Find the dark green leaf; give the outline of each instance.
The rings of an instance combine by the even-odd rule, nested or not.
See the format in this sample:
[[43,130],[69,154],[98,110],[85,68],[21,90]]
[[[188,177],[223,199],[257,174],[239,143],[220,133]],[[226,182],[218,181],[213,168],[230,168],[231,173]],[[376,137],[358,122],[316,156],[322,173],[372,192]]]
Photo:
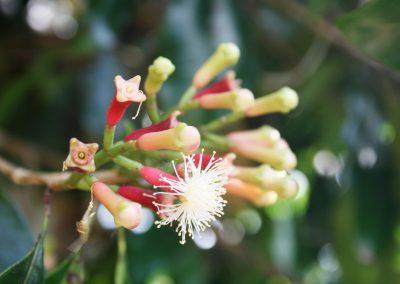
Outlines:
[[0,227],[3,228],[1,235],[0,250],[0,271],[2,271],[17,261],[25,255],[33,245],[33,241],[29,231],[26,226],[21,217],[16,210],[8,200],[0,192]]
[[366,53],[380,61],[384,64],[393,68],[400,69],[400,53],[397,51],[400,44],[400,6],[398,1],[394,0],[377,0],[371,1],[357,10],[342,16],[338,20],[338,25],[347,38]]
[[47,284],[60,284],[65,278],[75,258],[75,254],[73,254],[70,256],[61,263],[52,271],[47,275],[46,275],[44,283]]
[[43,237],[41,233],[35,245],[31,250],[25,257],[15,264],[4,271],[0,276],[0,282],[5,284],[14,283],[32,284],[43,283],[44,274],[43,253]]

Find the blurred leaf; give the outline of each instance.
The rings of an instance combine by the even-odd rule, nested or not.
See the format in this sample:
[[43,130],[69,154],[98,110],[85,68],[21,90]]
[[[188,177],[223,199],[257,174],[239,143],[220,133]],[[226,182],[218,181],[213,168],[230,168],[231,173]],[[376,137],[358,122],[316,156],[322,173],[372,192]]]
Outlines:
[[62,283],[65,278],[66,278],[67,274],[70,269],[71,265],[73,262],[75,258],[75,254],[73,254],[67,258],[52,271],[50,273],[46,275],[44,283],[47,284],[58,284]]
[[1,235],[0,250],[0,271],[2,271],[14,263],[19,259],[25,255],[33,245],[33,241],[29,231],[25,223],[20,216],[16,210],[8,200],[4,196],[0,191],[0,227],[3,228]]
[[198,248],[194,246],[190,239],[186,245],[179,244],[179,238],[174,230],[168,227],[164,227],[159,229],[153,228],[144,235],[135,235],[126,230],[127,252],[127,258],[128,260],[127,267],[131,283],[142,283],[151,282],[152,277],[156,274],[162,274],[164,279],[172,279],[174,283],[208,283],[208,272],[204,265],[204,261]]
[[383,63],[393,68],[400,69],[400,53],[397,51],[400,44],[400,6],[398,1],[394,0],[376,0],[369,2],[360,8],[343,16],[339,17],[337,24],[348,39],[369,55],[377,59]]
[[0,283],[30,283],[34,284],[43,282],[44,275],[43,250],[43,236],[41,233],[35,245],[27,255],[17,263],[10,267],[1,274],[0,275]]

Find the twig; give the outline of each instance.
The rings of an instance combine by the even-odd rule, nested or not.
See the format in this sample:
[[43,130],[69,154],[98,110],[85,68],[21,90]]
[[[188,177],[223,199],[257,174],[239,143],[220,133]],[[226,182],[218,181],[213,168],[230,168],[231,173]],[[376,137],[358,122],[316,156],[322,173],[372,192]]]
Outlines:
[[[70,189],[63,186],[72,173],[69,172],[54,172],[50,173],[38,171],[29,170],[25,168],[19,167],[11,163],[0,157],[0,173],[2,173],[9,178],[16,184],[23,185],[37,185],[46,186],[55,191],[60,191]],[[121,183],[130,180],[126,177],[120,176],[116,170],[98,170],[94,175],[105,183]]]
[[386,74],[396,81],[400,81],[400,73],[386,67],[382,64],[368,56],[348,41],[337,28],[327,21],[314,14],[305,7],[297,2],[290,0],[265,0],[266,3],[277,9],[306,27],[315,33],[318,37],[340,48],[345,51],[354,58],[364,63],[378,71]]
[[0,131],[0,149],[7,153],[17,157],[25,164],[28,164],[32,166],[32,164],[37,165],[41,164],[53,168],[59,168],[61,163],[65,157],[60,154],[56,152],[21,140],[8,134],[1,130]]
[[297,65],[290,70],[285,72],[268,72],[263,74],[263,89],[267,88],[273,90],[278,88],[282,86],[294,86],[298,85],[306,79],[315,72],[323,61],[327,52],[329,44],[318,39],[312,43],[312,44],[304,56]]

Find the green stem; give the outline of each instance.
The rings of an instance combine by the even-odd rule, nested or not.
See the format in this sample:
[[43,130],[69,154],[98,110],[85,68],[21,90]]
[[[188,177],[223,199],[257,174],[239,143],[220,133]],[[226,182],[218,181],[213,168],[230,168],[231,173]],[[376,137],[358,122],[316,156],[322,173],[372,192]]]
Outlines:
[[190,86],[185,92],[182,96],[179,102],[178,107],[181,108],[189,101],[191,100],[191,99],[195,94],[197,90],[194,86]]
[[127,169],[131,171],[138,172],[143,166],[142,164],[138,162],[128,158],[121,155],[119,155],[112,159],[118,165]]
[[196,100],[190,100],[180,107],[177,109],[183,113],[187,112],[191,110],[195,109],[199,107],[199,102]]
[[160,117],[157,104],[156,97],[155,95],[150,96],[149,94],[146,101],[146,104],[147,112],[153,124],[159,122],[160,118]]
[[229,151],[229,143],[228,139],[223,136],[222,136],[215,134],[207,133],[203,133],[203,135],[207,142],[211,143],[216,149],[214,150],[225,151],[223,152]]
[[140,153],[150,158],[160,160],[180,160],[182,159],[182,155],[178,152],[169,150],[163,150],[159,151],[141,151]]
[[181,109],[185,109],[187,103],[190,103],[191,99],[195,94],[197,90],[194,86],[190,86],[184,93],[181,98],[178,104],[178,106],[175,106],[170,109],[162,115],[161,119],[163,120],[169,117],[173,111],[179,110]]
[[107,125],[104,130],[103,145],[104,149],[106,150],[110,149],[113,145],[114,141],[115,133],[116,126],[112,126],[110,127]]
[[118,227],[117,230],[117,236],[118,254],[117,258],[115,274],[114,283],[119,284],[125,284],[127,279],[127,275],[126,256],[126,248],[127,248],[126,244],[125,231],[123,227]]
[[215,131],[220,129],[224,127],[228,124],[235,122],[243,118],[244,116],[244,114],[242,113],[232,112],[215,120],[205,125],[202,129],[208,131]]

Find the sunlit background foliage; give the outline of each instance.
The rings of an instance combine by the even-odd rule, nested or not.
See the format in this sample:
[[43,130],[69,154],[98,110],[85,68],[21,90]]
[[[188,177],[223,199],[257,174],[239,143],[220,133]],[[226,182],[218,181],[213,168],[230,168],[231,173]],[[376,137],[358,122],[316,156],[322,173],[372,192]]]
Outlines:
[[[294,201],[282,201],[270,208],[256,208],[232,197],[220,225],[207,231],[202,239],[180,246],[173,229],[148,226],[134,233],[127,232],[129,283],[381,283],[400,283],[400,147],[398,138],[400,129],[400,77],[396,70],[400,70],[400,2],[396,0],[357,1],[353,0],[254,0],[250,1],[208,0],[165,1],[103,0],[0,0],[0,151],[2,155],[27,168],[46,170],[60,170],[68,149],[68,138],[77,137],[85,141],[99,141],[104,126],[106,109],[114,91],[113,78],[118,73],[128,78],[136,74],[146,75],[148,65],[159,55],[170,58],[177,68],[158,97],[163,108],[174,104],[190,82],[192,74],[220,42],[231,41],[239,44],[242,54],[236,71],[244,86],[260,96],[288,84],[299,92],[300,106],[287,116],[275,114],[244,122],[250,129],[267,123],[279,129],[298,157],[300,171],[294,173],[300,180],[300,195]],[[25,255],[37,239],[43,214],[43,189],[17,186],[1,175],[0,226],[0,271]],[[50,229],[45,241],[45,266],[49,271],[68,255],[68,247],[78,237],[74,223],[81,218],[88,201],[87,194],[77,192],[53,193]],[[72,269],[76,275],[84,273],[88,283],[112,283],[116,256],[116,236],[103,219],[102,226],[97,222],[89,242],[82,251],[82,262],[73,263]],[[197,111],[184,118],[189,121],[207,121],[218,115]],[[125,132],[133,127],[132,121],[126,120]],[[141,126],[140,118],[135,124]]]

